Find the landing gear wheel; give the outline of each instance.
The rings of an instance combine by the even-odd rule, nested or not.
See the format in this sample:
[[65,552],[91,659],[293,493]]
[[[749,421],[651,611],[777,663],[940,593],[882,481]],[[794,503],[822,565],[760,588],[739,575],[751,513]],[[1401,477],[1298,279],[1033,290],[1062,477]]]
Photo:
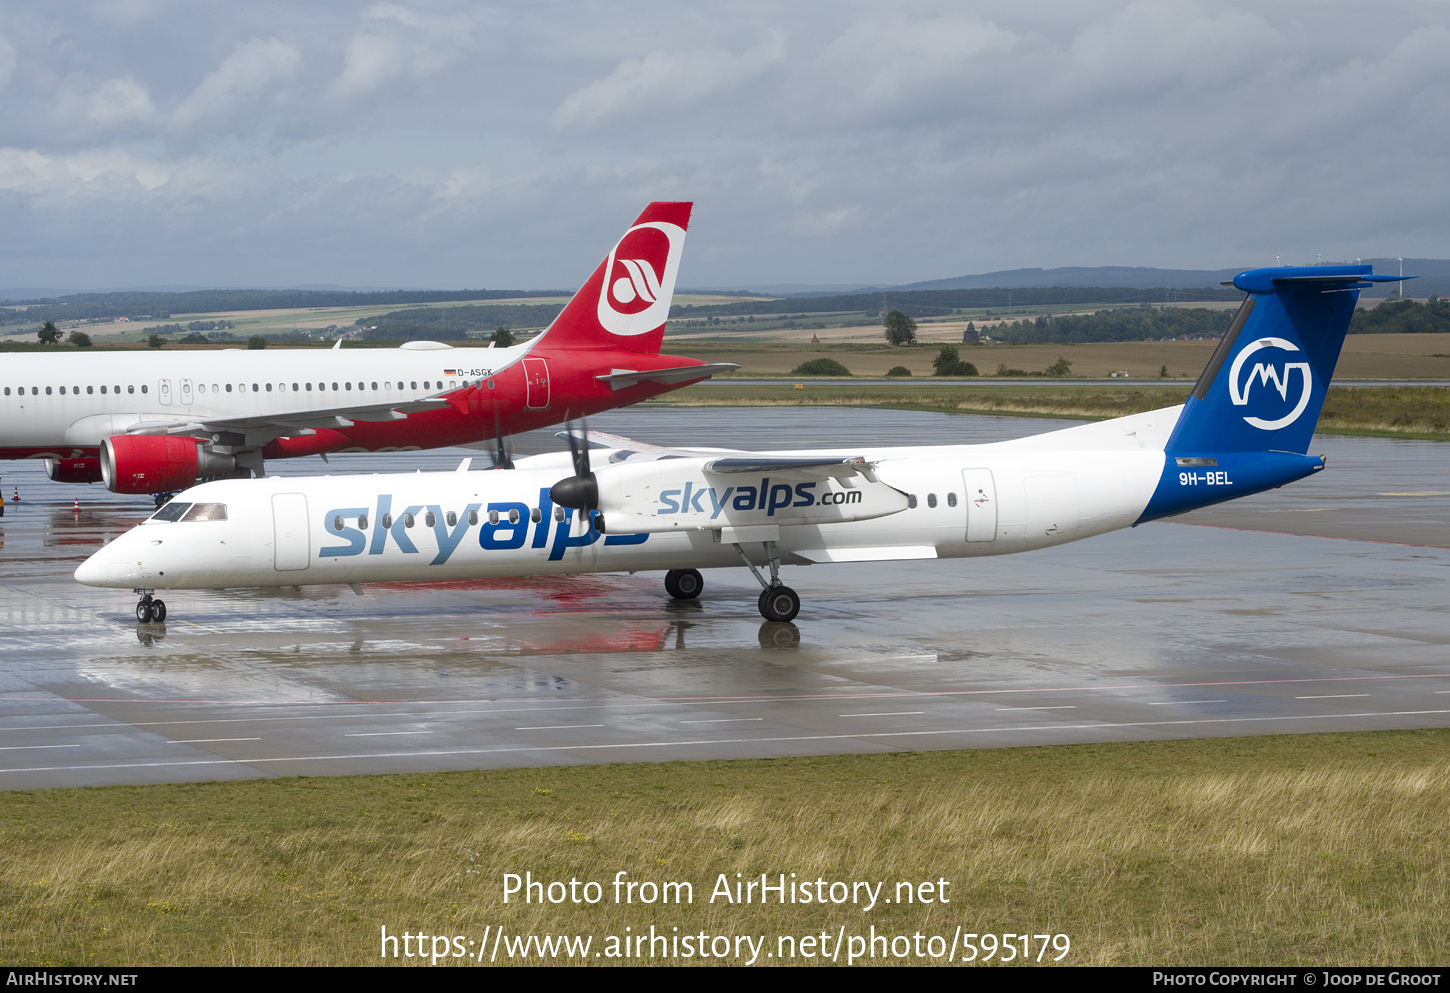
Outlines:
[[785,622],[793,620],[800,611],[800,598],[794,590],[784,586],[775,586],[763,590],[759,600],[759,609],[762,616],[768,621]]
[[680,600],[690,600],[697,599],[703,591],[703,578],[698,570],[691,569],[671,570],[667,573],[664,581],[666,590],[673,599]]
[[166,620],[167,610],[164,600],[154,599],[151,604],[151,608],[152,620],[157,623],[161,623]]
[[147,624],[153,622],[153,614],[151,601],[143,601],[137,603],[135,612],[138,623]]

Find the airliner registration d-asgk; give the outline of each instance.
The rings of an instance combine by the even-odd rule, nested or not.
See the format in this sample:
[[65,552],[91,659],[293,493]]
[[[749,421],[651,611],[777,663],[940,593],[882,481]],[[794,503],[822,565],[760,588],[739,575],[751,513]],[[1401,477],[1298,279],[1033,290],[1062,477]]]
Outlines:
[[547,330],[532,340],[509,348],[456,349],[438,342],[409,342],[396,349],[201,350],[11,355],[0,370],[0,459],[44,458],[51,478],[72,483],[101,481],[116,493],[153,494],[181,489],[201,478],[264,473],[264,460],[350,451],[390,451],[472,444],[633,403],[733,368],[660,353],[692,204],[660,201],[649,205]]
[[587,447],[520,461],[515,471],[442,473],[209,482],[179,495],[155,515],[95,554],[75,572],[83,584],[135,589],[139,621],[164,620],[165,604],[151,595],[157,589],[267,586],[442,579],[666,569],[665,588],[673,598],[697,598],[704,584],[699,569],[744,566],[761,582],[759,609],[769,621],[792,620],[800,599],[779,577],[782,566],[999,555],[1058,545],[1274,488],[1323,470],[1324,459],[1306,454],[1360,289],[1388,278],[1358,265],[1249,269],[1232,280],[1247,295],[1185,404],[1003,443],[980,445],[765,453],[663,449],[616,440],[591,455]]

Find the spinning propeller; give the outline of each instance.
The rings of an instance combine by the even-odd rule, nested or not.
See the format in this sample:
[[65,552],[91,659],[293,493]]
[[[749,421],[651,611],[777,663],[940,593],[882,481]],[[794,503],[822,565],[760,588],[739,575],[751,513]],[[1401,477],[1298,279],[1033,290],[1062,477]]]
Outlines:
[[[596,477],[591,470],[590,463],[587,420],[581,420],[581,432],[576,435],[572,419],[568,422],[566,438],[569,444],[575,474],[560,481],[549,490],[550,499],[557,505],[585,512],[598,511],[599,493]],[[596,521],[596,525],[602,531],[602,521]],[[587,520],[586,514],[580,514]]]

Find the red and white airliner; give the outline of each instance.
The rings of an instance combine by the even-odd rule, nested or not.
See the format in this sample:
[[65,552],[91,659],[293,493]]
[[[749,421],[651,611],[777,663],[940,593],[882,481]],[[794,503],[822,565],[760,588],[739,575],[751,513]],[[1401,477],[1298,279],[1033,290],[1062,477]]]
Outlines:
[[199,479],[264,473],[264,460],[353,451],[406,451],[483,442],[646,399],[735,367],[660,353],[692,204],[656,201],[647,207],[551,325],[536,338],[509,348],[454,348],[438,342],[413,341],[392,349],[198,350],[10,355],[0,369],[0,459],[43,458],[54,481],[104,483],[118,493],[158,494],[189,486]]

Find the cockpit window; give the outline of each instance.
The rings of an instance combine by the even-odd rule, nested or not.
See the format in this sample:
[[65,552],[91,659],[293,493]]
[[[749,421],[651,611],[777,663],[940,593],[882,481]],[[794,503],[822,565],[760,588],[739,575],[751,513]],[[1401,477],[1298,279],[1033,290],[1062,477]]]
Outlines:
[[200,503],[192,506],[189,512],[182,518],[183,522],[204,521],[227,521],[226,505],[219,503]]
[[149,519],[154,521],[177,522],[191,508],[193,504],[174,501],[169,501]]

